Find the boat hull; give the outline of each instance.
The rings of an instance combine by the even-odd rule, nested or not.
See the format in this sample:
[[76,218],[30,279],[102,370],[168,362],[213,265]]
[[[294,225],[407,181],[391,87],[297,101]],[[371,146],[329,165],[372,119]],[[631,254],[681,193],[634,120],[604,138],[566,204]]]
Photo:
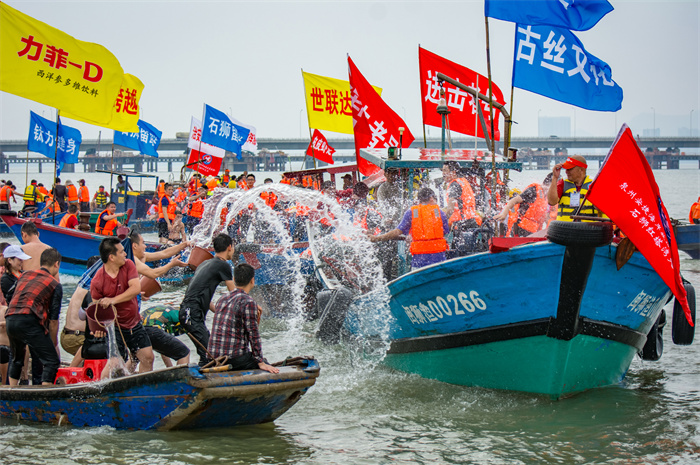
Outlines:
[[680,250],[686,253],[692,257],[692,259],[700,259],[700,225],[692,224],[680,225],[675,227],[675,236],[678,248]]
[[[579,259],[569,248],[547,242],[524,245],[501,253],[485,253],[455,259],[411,272],[390,283],[389,323],[384,325],[390,344],[384,362],[393,368],[450,383],[546,394],[556,398],[591,388],[617,383],[623,378],[634,356],[644,345],[648,333],[670,296],[670,291],[641,255],[637,252],[619,272],[615,264],[616,245],[588,249],[592,257],[590,272],[578,268]],[[367,310],[371,294],[358,298],[347,315],[344,328],[346,332],[375,338],[382,334],[382,323],[388,318]],[[580,300],[575,306],[569,302],[572,280],[581,283]]]
[[197,366],[182,366],[101,382],[83,383],[60,386],[6,387],[0,388],[0,416],[22,420],[83,427],[110,426],[118,429],[151,430],[197,429],[257,424],[273,421],[293,406],[315,381],[321,369],[314,359],[306,359],[302,366],[281,367],[278,375],[257,370],[202,373]]

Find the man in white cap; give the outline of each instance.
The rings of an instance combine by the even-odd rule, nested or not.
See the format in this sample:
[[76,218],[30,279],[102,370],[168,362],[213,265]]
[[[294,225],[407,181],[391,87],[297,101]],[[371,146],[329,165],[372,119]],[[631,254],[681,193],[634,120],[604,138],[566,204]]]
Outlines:
[[[557,220],[566,221],[573,221],[572,215],[581,215],[599,217],[600,213],[595,206],[585,199],[592,179],[586,175],[587,165],[585,158],[579,155],[572,155],[563,163],[556,164],[553,169],[552,174],[552,180],[547,195],[548,203],[553,206],[558,204]],[[567,180],[559,179],[562,168],[566,170]]]

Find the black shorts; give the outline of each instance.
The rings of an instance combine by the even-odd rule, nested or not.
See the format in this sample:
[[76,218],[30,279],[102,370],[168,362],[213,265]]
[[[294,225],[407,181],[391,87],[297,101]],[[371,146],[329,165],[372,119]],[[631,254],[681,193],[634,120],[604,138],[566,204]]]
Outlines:
[[[145,348],[152,347],[151,342],[141,322],[139,322],[133,329],[127,329],[121,328],[121,335],[118,327],[116,331],[117,344],[121,352],[125,340],[127,348],[132,354],[136,354],[137,351]],[[122,334],[124,340],[122,340]]]
[[153,350],[176,361],[187,356],[190,352],[186,345],[174,336],[168,333],[156,326],[145,326],[144,328],[151,342]]
[[[0,364],[4,364],[9,363],[11,354],[10,347],[5,345],[0,345]],[[4,380],[0,380],[0,384],[4,384]]]
[[168,238],[169,236],[168,226],[166,222],[164,221],[159,221],[158,224],[158,237],[161,238]]

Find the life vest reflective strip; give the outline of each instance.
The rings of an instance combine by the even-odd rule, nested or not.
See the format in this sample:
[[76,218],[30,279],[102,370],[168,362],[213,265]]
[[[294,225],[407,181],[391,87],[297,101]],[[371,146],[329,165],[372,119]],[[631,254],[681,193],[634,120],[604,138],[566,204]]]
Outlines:
[[104,209],[100,214],[97,221],[95,229],[95,233],[109,236],[113,235],[113,230],[117,227],[118,223],[117,219],[105,220],[104,221],[103,216],[107,215],[111,215],[111,213],[108,209]]
[[78,188],[78,193],[79,201],[85,203],[90,201],[89,192],[87,186],[80,186],[79,190]]
[[[562,195],[559,201],[557,219],[561,221],[573,221],[572,216],[578,208],[578,206],[571,206],[571,201],[570,196],[577,191],[576,185],[567,179],[564,182]],[[579,215],[600,216],[598,211],[587,199],[578,213]],[[579,191],[580,195],[580,201],[582,201],[587,194],[589,186],[592,181],[587,175]],[[597,220],[589,220],[593,222]]]
[[62,218],[59,224],[60,227],[67,227],[67,223],[70,217],[75,217],[77,221],[77,215],[73,214],[65,214]]
[[539,231],[543,223],[546,222],[549,207],[543,187],[537,183],[533,183],[527,188],[534,187],[536,191],[536,199],[531,204],[526,212],[519,218],[518,225],[521,228],[532,233]]
[[201,199],[197,199],[192,203],[190,208],[189,211],[189,216],[191,217],[198,218],[202,218],[204,207],[203,201]]
[[410,233],[413,239],[410,246],[411,255],[422,254],[439,253],[448,250],[447,242],[444,237],[442,220],[439,207],[436,205],[418,205],[411,208],[412,215],[411,228]]
[[98,191],[95,195],[95,201],[96,207],[100,208],[106,206],[107,202],[107,193],[104,191]]
[[77,190],[75,186],[71,184],[72,185],[70,185],[66,187],[67,191],[67,201],[70,202],[78,202],[78,194]]
[[700,219],[700,202],[695,202],[691,207],[689,215],[689,222],[693,224],[695,219]]
[[[476,213],[476,203],[473,191],[467,180],[463,178],[458,178],[448,183],[448,192],[452,183],[457,183],[461,188],[461,196],[458,200],[458,206],[453,212],[448,221],[450,226],[455,222],[470,219],[475,219],[478,225],[482,224],[481,218]],[[456,200],[450,198],[449,201]],[[460,209],[459,203],[461,203],[461,207]]]
[[[167,207],[167,211],[168,217],[171,221],[175,219],[176,213],[177,205],[172,199],[168,198],[169,203]],[[163,198],[167,198],[165,194],[160,197],[158,203],[159,219],[164,218],[164,214],[162,208],[162,202]]]
[[31,184],[30,185],[26,187],[23,197],[23,201],[26,203],[30,203],[32,204],[36,202],[38,197],[37,192],[37,188],[35,185]]

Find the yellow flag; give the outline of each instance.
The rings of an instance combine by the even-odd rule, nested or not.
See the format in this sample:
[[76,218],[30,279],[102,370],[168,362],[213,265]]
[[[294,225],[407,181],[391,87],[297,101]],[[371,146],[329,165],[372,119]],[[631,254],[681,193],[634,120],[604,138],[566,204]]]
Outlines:
[[80,41],[61,31],[16,10],[4,3],[0,3],[0,90],[54,107],[64,112],[99,122],[111,121],[113,105],[122,83],[123,69],[114,55],[101,45]]
[[[353,134],[353,127],[350,85],[348,81],[311,74],[302,71],[305,90],[305,96],[310,128],[349,134]],[[373,86],[381,96],[382,88]]]
[[112,108],[112,119],[107,123],[94,121],[90,119],[81,117],[67,112],[62,112],[61,116],[99,126],[123,132],[139,132],[138,122],[140,113],[139,108],[139,102],[145,85],[136,77],[130,74],[124,74],[121,87]]

